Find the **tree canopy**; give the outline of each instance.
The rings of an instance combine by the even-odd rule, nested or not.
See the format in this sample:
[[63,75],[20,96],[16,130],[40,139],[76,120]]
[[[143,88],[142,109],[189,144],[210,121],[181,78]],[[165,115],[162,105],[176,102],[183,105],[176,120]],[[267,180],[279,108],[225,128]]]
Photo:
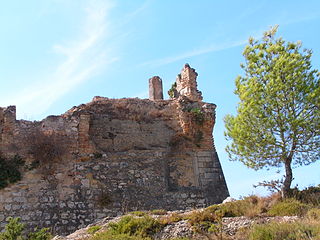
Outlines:
[[312,50],[302,49],[302,42],[291,42],[275,37],[278,27],[274,27],[265,32],[263,38],[256,40],[251,37],[243,53],[246,62],[240,66],[244,71],[243,76],[238,76],[235,81],[236,88],[235,93],[239,98],[236,117],[228,114],[225,118],[225,136],[230,142],[226,149],[231,160],[241,161],[247,166],[254,169],[285,166],[285,178],[283,191],[286,195],[290,189],[292,178],[292,166],[307,165],[319,159],[320,153],[320,87],[318,70],[312,68],[311,62]]

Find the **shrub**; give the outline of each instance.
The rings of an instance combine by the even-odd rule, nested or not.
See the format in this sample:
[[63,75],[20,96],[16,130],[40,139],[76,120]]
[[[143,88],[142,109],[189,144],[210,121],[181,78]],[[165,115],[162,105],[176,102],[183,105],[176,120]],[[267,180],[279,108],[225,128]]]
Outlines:
[[203,112],[202,112],[200,108],[192,108],[190,111],[190,113],[192,113],[193,120],[197,123],[196,124],[200,125],[204,125],[203,124],[205,120],[205,117]]
[[0,240],[25,240],[23,239],[30,240],[48,240],[52,238],[51,234],[48,232],[49,228],[44,228],[39,230],[35,228],[34,232],[29,233],[27,238],[23,237],[23,232],[25,228],[25,224],[20,223],[20,218],[15,218],[9,217],[8,219],[8,223],[5,227],[5,231],[1,233],[0,234]]
[[20,169],[25,163],[20,156],[16,155],[12,158],[8,159],[0,156],[0,189],[2,189],[8,186],[9,184],[14,183],[20,181],[22,177],[21,174]]
[[320,223],[320,209],[318,208],[311,208],[307,213],[306,215],[307,219],[312,220],[319,221]]
[[168,216],[166,216],[160,219],[161,224],[165,225],[170,224],[176,222],[178,222],[184,219],[184,218],[181,214],[175,213],[173,213]]
[[297,187],[290,190],[290,194],[289,195],[293,198],[294,198],[303,203],[315,205],[313,206],[320,206],[320,185],[316,186],[312,186],[302,190],[299,190]]
[[176,90],[177,92],[176,88],[177,86],[176,82],[174,82],[171,87],[168,91],[168,96],[169,94],[170,98],[172,98],[176,97]]
[[141,211],[131,211],[133,212],[129,212],[129,214],[140,217],[148,215],[147,214],[147,212]]
[[101,228],[101,226],[96,225],[94,226],[89,227],[87,231],[89,234],[93,234],[100,230]]
[[125,216],[121,218],[121,220],[117,223],[110,223],[109,226],[110,229],[108,230],[111,234],[116,235],[123,234],[127,234],[131,236],[148,237],[149,237],[160,231],[163,227],[163,226],[160,222],[149,216],[145,216],[140,218],[138,218],[131,216]]
[[219,211],[223,213],[223,217],[234,217],[243,216],[252,217],[257,216],[267,211],[267,202],[264,198],[260,198],[256,196],[250,196],[241,200],[225,203],[226,204],[213,205],[207,208],[206,211],[214,212]]
[[261,225],[255,225],[249,233],[249,239],[252,240],[312,240],[320,240],[320,224],[295,223],[278,223],[272,222],[274,223],[270,223]]
[[161,209],[153,209],[155,210],[151,210],[150,213],[154,215],[163,215],[167,214],[167,210]]
[[57,133],[53,133],[47,134],[43,132],[39,131],[37,131],[32,135],[31,135],[29,140],[32,144],[30,148],[30,154],[31,152],[34,158],[33,167],[34,168],[35,168],[39,166],[43,168],[44,167],[49,167],[56,160],[61,160],[61,156],[65,153],[65,147],[61,142],[61,138],[62,136]]
[[14,240],[21,239],[21,236],[25,226],[24,224],[20,223],[20,218],[15,218],[9,217],[8,219],[8,223],[5,227],[5,231],[4,232],[0,234],[0,239],[3,240]]
[[50,230],[47,228],[43,228],[39,230],[35,229],[35,232],[33,232],[29,233],[28,238],[28,240],[48,240],[52,239],[52,237],[50,233],[48,231]]
[[96,235],[89,239],[92,240],[151,240],[151,238],[147,237],[148,238],[143,238],[139,236],[131,236],[127,234],[111,234],[111,233],[107,231],[105,232],[96,234]]
[[296,200],[297,199],[286,199],[284,200],[279,202],[273,205],[268,212],[269,215],[274,216],[296,216],[294,215],[300,216],[304,215],[308,210],[309,206]]

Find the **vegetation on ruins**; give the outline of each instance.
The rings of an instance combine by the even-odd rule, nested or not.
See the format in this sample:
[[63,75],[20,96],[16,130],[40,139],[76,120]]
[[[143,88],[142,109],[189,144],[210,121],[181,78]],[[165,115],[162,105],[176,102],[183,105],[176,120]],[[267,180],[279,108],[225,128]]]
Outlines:
[[6,187],[10,184],[15,183],[21,180],[22,176],[21,173],[21,169],[24,165],[25,163],[20,156],[16,155],[14,157],[10,158],[6,158],[0,155],[0,189],[2,189]]
[[174,82],[171,87],[168,91],[168,96],[169,94],[170,98],[174,98],[175,96],[176,89],[177,85],[176,82]]
[[60,160],[65,151],[65,147],[64,146],[60,141],[61,137],[60,138],[59,134],[55,133],[46,134],[40,131],[35,131],[35,132],[30,138],[30,142],[32,142],[32,145],[30,149],[30,153],[32,153],[34,160],[31,164],[30,168],[36,168],[41,167],[41,168],[44,172],[48,172],[50,167],[51,167],[55,160]]
[[200,108],[192,108],[191,110],[190,108],[190,113],[191,113],[196,124],[200,125],[204,125],[203,124],[205,120],[205,117],[203,112],[202,112]]
[[275,37],[277,26],[265,33],[263,38],[259,40],[251,38],[243,53],[246,62],[241,65],[245,75],[237,77],[235,82],[236,86],[235,94],[239,96],[240,101],[237,108],[237,116],[227,115],[225,119],[225,137],[232,142],[226,148],[231,160],[241,161],[247,166],[256,170],[263,168],[275,167],[279,168],[285,166],[285,176],[282,188],[283,195],[288,196],[293,178],[292,167],[296,166],[307,165],[320,159],[320,83],[318,70],[312,69],[311,60],[312,50],[303,49],[300,42],[291,42]]

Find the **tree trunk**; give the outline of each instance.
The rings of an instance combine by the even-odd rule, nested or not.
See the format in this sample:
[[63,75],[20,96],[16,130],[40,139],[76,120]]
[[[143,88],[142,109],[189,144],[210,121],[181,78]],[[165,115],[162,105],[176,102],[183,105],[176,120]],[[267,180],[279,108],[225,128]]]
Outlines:
[[287,198],[290,192],[290,190],[291,184],[293,179],[292,172],[291,163],[291,159],[287,159],[285,162],[285,179],[283,184],[282,197]]

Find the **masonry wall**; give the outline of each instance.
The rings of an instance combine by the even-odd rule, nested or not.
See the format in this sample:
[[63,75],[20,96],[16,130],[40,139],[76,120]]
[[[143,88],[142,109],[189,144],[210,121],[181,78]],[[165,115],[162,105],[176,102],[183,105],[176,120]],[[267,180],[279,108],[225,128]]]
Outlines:
[[[178,99],[170,100],[112,99],[95,97],[92,102],[75,107],[60,116],[50,116],[41,122],[15,121],[15,111],[5,108],[0,108],[0,150],[3,156],[9,157],[18,154],[25,160],[28,167],[38,161],[38,165],[33,170],[23,169],[23,180],[0,191],[0,228],[4,227],[8,216],[20,217],[30,226],[51,227],[54,233],[66,234],[106,216],[114,216],[131,210],[166,209],[171,210],[205,206],[223,201],[228,195],[228,191],[218,157],[214,146],[212,134],[215,118],[215,105],[191,100],[181,95]],[[47,150],[41,153],[45,145]]]

